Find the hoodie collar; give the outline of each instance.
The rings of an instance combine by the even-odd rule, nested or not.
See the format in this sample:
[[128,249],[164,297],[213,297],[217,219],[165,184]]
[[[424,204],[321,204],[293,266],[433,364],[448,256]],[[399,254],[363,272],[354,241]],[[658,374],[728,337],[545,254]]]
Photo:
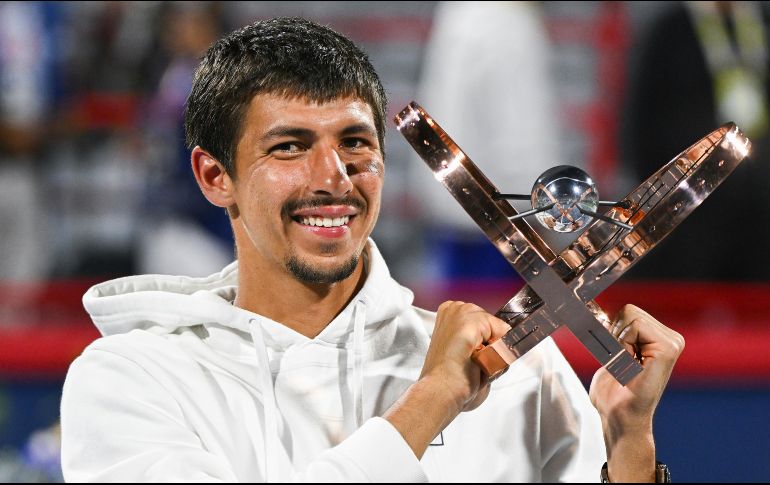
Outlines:
[[[237,292],[238,261],[227,266],[221,271],[204,278],[158,275],[133,276],[109,281],[92,287],[83,297],[83,304],[97,327],[104,336],[126,333],[137,328],[157,333],[170,333],[180,328],[212,323],[248,332],[248,322],[255,314],[231,305]],[[396,316],[413,302],[413,293],[399,285],[391,276],[384,260],[373,240],[369,239],[367,246],[369,254],[369,270],[361,290],[342,311],[314,340],[327,345],[344,346],[353,335],[355,303],[361,300],[366,306],[366,331],[373,330],[381,323]],[[311,340],[277,322],[261,317],[268,347],[281,348]]]

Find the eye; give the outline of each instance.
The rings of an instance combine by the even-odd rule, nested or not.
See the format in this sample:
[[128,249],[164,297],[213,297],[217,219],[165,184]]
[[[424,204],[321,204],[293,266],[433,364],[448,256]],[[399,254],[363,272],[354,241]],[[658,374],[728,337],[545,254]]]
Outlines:
[[270,148],[270,153],[285,154],[295,154],[299,153],[303,150],[303,146],[298,142],[293,141],[291,142],[286,142],[278,144]]
[[345,148],[351,149],[355,149],[364,148],[369,145],[368,141],[362,138],[347,138],[342,141],[341,146]]

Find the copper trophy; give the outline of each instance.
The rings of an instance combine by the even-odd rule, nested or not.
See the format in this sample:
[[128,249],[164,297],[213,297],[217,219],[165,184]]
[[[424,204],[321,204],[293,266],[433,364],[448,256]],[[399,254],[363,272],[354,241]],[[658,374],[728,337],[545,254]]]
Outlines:
[[[736,167],[749,153],[751,143],[733,123],[728,123],[710,133],[675,157],[620,201],[601,201],[590,177],[579,168],[567,166],[554,167],[539,177],[530,195],[502,194],[435,121],[417,104],[412,102],[395,117],[397,128],[433,172],[437,180],[445,186],[527,284],[495,314],[511,325],[511,331],[477,351],[472,358],[491,379],[498,377],[516,360],[564,324],[591,353],[624,386],[642,371],[642,366],[607,330],[610,322],[604,311],[593,300],[685,219]],[[556,255],[526,220],[531,216],[552,230],[568,232],[586,228],[565,250]],[[508,199],[531,199],[533,210],[518,213]]]

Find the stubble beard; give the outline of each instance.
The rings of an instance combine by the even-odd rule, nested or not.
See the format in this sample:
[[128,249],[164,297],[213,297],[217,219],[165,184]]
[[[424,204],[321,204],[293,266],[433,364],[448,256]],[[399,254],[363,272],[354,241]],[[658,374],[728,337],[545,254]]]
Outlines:
[[[287,270],[300,282],[310,284],[330,284],[342,281],[351,276],[355,270],[362,252],[363,248],[351,256],[347,261],[336,267],[328,270],[323,270],[302,259],[292,250],[283,263]],[[282,208],[282,215],[286,218],[291,218],[291,214],[300,209],[316,207],[327,205],[348,205],[358,209],[360,215],[367,213],[368,205],[362,198],[349,195],[339,199],[328,196],[304,200],[300,199],[287,201]],[[338,245],[334,243],[326,243],[320,249],[321,254],[332,256],[338,249]]]
[[285,261],[285,266],[290,273],[300,282],[311,284],[330,284],[339,282],[344,280],[351,276],[357,267],[360,254],[353,254],[347,261],[336,267],[328,270],[322,270],[301,259],[295,254],[290,254]]

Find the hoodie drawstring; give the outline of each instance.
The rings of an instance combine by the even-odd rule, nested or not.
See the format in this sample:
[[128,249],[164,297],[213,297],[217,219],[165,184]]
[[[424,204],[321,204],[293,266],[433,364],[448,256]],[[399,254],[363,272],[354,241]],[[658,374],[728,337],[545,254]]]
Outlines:
[[363,349],[364,345],[364,331],[366,320],[366,305],[362,300],[358,300],[355,305],[353,341],[354,362],[353,377],[353,395],[356,425],[356,428],[360,428],[363,424],[364,420],[363,408],[364,396]]
[[[262,324],[258,318],[250,318],[249,327],[259,364],[260,372],[260,384],[263,394],[264,416],[263,430],[264,434],[264,447],[265,479],[269,482],[285,481],[284,473],[292,469],[292,465],[281,439],[279,426],[280,418],[275,393],[275,386],[269,364],[269,359]],[[364,341],[366,318],[366,304],[360,300],[355,303],[354,314],[353,339],[353,354],[354,358],[352,390],[356,429],[361,427],[364,422]]]
[[279,429],[279,417],[275,394],[275,388],[264,338],[263,329],[260,321],[252,317],[249,321],[250,331],[259,363],[261,384],[263,394],[264,416],[263,429],[264,435],[264,454],[265,478],[267,482],[274,482],[285,481],[281,476],[281,472],[291,470],[291,464],[280,436]]

